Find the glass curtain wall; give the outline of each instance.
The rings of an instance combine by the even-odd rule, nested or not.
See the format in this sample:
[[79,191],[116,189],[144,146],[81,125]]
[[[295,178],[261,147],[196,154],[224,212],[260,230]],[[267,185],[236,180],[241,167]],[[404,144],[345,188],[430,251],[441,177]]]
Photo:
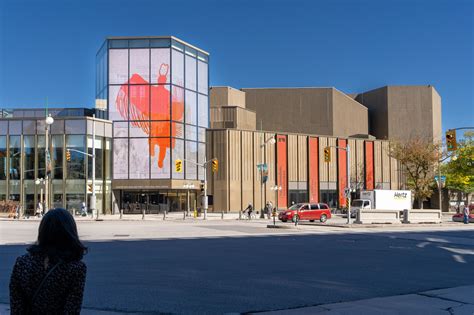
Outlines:
[[[195,162],[205,160],[205,130],[209,123],[208,86],[208,56],[175,40],[169,39],[132,39],[128,40],[108,40],[108,118],[114,121],[113,130],[114,135],[113,152],[114,160],[113,179],[166,179],[171,178],[195,180],[204,178],[204,173],[196,167]],[[184,163],[184,172],[178,173],[174,172],[174,163],[176,159],[188,160],[194,163]],[[97,62],[97,87],[100,91],[102,70],[100,52]]]
[[20,178],[22,177],[21,172],[22,169],[21,164],[22,157],[21,156],[21,136],[9,136],[9,163],[10,167],[9,172],[9,199],[15,201],[20,201]]
[[6,200],[7,190],[6,182],[7,176],[7,169],[8,171],[7,164],[7,137],[5,136],[0,136],[0,201],[4,201]]

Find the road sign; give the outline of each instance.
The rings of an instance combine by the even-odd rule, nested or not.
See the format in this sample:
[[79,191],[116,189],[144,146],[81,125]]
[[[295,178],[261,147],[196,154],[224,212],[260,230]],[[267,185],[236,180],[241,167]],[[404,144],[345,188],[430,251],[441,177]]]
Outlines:
[[446,180],[446,176],[434,176],[434,178],[439,188],[440,187],[444,187]]

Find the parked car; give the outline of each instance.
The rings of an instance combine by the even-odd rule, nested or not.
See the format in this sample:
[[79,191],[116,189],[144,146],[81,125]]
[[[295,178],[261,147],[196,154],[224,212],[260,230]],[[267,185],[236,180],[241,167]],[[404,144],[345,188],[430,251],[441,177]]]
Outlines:
[[278,218],[283,222],[300,220],[308,220],[311,222],[318,220],[323,223],[331,218],[331,210],[327,204],[323,203],[298,203],[293,205],[285,211],[280,212]]

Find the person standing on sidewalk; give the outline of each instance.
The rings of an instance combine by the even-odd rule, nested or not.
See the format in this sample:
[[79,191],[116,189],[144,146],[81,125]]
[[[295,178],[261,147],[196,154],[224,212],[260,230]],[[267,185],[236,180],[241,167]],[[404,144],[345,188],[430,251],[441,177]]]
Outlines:
[[469,213],[470,215],[469,207],[466,205],[464,208],[463,212],[464,218],[464,224],[468,224],[469,222]]
[[28,253],[17,258],[10,279],[10,309],[12,315],[29,314],[80,314],[82,306],[83,294],[85,284],[87,268],[82,259],[87,250],[79,239],[76,224],[74,218],[66,209],[57,208],[47,212],[42,218],[39,228],[37,242],[27,249]]

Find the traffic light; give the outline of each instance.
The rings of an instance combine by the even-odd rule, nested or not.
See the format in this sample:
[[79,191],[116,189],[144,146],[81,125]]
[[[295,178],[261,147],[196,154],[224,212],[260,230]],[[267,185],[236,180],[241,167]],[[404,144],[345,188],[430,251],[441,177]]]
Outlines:
[[69,149],[67,149],[66,154],[66,158],[67,162],[70,162],[71,160],[71,153]]
[[446,132],[446,138],[447,150],[450,151],[456,151],[457,149],[456,134],[456,130],[449,130],[447,131]]
[[331,162],[331,154],[330,147],[325,147],[324,150],[324,161],[327,162]]
[[212,172],[217,172],[218,170],[218,161],[217,159],[213,159],[212,162]]
[[178,159],[176,160],[175,161],[175,170],[177,173],[181,173],[182,171],[182,160]]
[[205,183],[203,182],[201,182],[200,185],[200,189],[203,194],[205,187]]

